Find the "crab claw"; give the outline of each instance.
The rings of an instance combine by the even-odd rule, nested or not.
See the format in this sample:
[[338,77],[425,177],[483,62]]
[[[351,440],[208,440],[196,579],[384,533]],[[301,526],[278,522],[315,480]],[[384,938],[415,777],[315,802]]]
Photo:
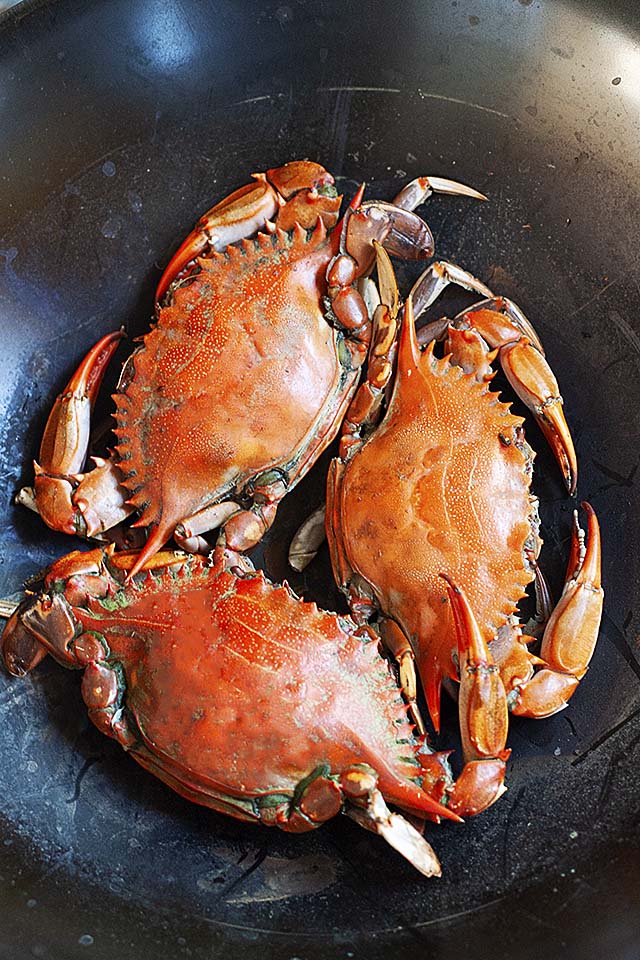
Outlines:
[[481,632],[465,594],[446,574],[441,574],[448,586],[448,593],[457,634],[460,671],[459,715],[463,754],[466,766],[450,794],[449,808],[461,814],[473,815],[487,808],[504,793],[505,762],[510,752],[505,747],[508,730],[508,709],[506,693],[498,667]]
[[464,761],[498,756],[504,749],[508,730],[508,712],[506,696],[500,673],[464,593],[445,573],[441,575],[448,585],[448,593],[457,634],[460,671],[460,684],[459,705]]
[[65,389],[55,402],[48,419],[40,446],[39,459],[42,471],[68,475],[80,472],[84,465],[89,440],[90,414],[97,397],[107,367],[125,333],[122,329],[103,336],[89,351],[69,381]]
[[278,195],[266,179],[259,179],[234,192],[204,214],[170,260],[161,277],[156,290],[156,302],[161,301],[171,284],[191,262],[208,248],[219,250],[255,232],[277,213],[279,205]]
[[474,816],[482,812],[498,800],[506,791],[504,780],[506,769],[506,760],[510,751],[504,750],[501,757],[480,759],[467,762],[463,770],[454,785],[448,792],[448,808],[464,816]]
[[60,593],[29,595],[17,608],[7,622],[0,641],[0,651],[8,672],[20,678],[32,670],[49,652],[60,662],[68,666],[76,665],[76,660],[69,648],[77,633],[77,623],[66,600]]
[[585,501],[582,506],[588,516],[588,532],[586,550],[582,551],[583,535],[575,515],[572,542],[570,572],[561,597],[548,622],[544,632],[540,655],[545,664],[518,692],[518,698],[512,709],[515,714],[533,717],[543,717],[551,715],[564,707],[586,672],[594,651],[601,620],[604,596],[601,584],[601,550],[599,526],[595,511]]
[[303,571],[315,557],[326,537],[325,528],[325,519],[326,509],[323,503],[304,521],[295,534],[289,549],[288,560],[293,569],[299,572]]
[[16,677],[23,677],[38,665],[41,660],[46,656],[47,652],[37,638],[23,625],[21,615],[25,605],[21,605],[9,618],[0,639],[0,654],[9,673]]
[[571,495],[575,492],[577,481],[577,459],[571,435],[562,408],[563,402],[557,381],[545,358],[527,338],[502,346],[499,354],[502,367],[510,383],[518,395],[533,413],[561,468],[567,489]]
[[39,452],[39,462],[34,462],[35,476],[34,488],[23,488],[18,495],[18,501],[37,510],[48,525],[53,529],[73,534],[84,530],[85,525],[77,505],[73,499],[73,493],[86,459],[89,441],[91,413],[108,364],[125,332],[121,330],[106,335],[89,351],[63,391],[54,403],[45,428]]

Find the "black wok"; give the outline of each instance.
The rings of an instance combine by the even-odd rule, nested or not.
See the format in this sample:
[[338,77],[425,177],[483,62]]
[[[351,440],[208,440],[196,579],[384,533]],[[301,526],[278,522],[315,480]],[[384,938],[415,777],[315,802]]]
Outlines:
[[[62,0],[21,4],[0,19],[0,191],[1,459],[0,596],[18,590],[25,578],[74,545],[13,504],[13,493],[28,476],[49,405],[81,355],[100,335],[125,323],[131,335],[142,333],[150,317],[154,284],[173,247],[207,205],[259,170],[305,155],[320,160],[339,177],[345,193],[366,177],[370,194],[389,199],[405,180],[422,173],[452,176],[488,193],[489,205],[435,198],[426,210],[441,256],[459,261],[521,304],[537,326],[561,381],[582,467],[578,494],[594,503],[603,525],[607,602],[601,640],[588,676],[566,711],[544,722],[514,722],[508,793],[493,809],[462,828],[449,824],[428,833],[444,864],[444,879],[427,882],[377,839],[340,820],[304,838],[247,827],[188,804],[157,783],[88,724],[75,676],[45,662],[26,682],[0,677],[0,957],[186,957],[367,958],[406,956],[449,958],[637,958],[640,952],[640,662],[636,640],[640,352],[637,264],[640,166],[640,29],[634,2],[515,0],[345,4],[328,0],[271,0],[245,4],[223,0]],[[538,449],[536,488],[542,500],[546,569],[559,589],[573,506],[534,427],[529,436]],[[273,576],[286,576],[283,550],[296,521],[321,497],[320,473],[292,497],[264,554]],[[298,587],[321,593],[321,575],[311,573]]]

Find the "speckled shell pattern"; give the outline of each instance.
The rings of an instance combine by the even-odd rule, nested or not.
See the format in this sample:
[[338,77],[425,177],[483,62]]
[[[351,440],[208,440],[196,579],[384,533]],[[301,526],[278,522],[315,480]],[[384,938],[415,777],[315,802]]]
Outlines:
[[415,780],[421,773],[405,706],[375,640],[358,635],[354,623],[296,598],[287,586],[273,586],[261,572],[240,579],[220,564],[212,566],[203,558],[193,555],[180,567],[161,570],[122,587],[116,594],[73,609],[84,630],[102,634],[109,648],[108,664],[122,670],[126,715],[140,742],[130,750],[141,763],[191,799],[207,805],[207,794],[255,799],[273,793],[291,796],[297,785],[322,763],[337,775],[352,763],[369,763],[378,773],[381,792],[391,801],[416,813],[425,799]]
[[403,329],[394,391],[384,421],[343,470],[341,483],[335,493],[334,523],[351,569],[370,584],[381,610],[399,624],[411,642],[436,726],[440,684],[445,676],[457,680],[455,631],[442,572],[447,574],[464,589],[488,643],[514,611],[533,576],[524,554],[525,543],[531,535],[530,453],[517,434],[523,418],[513,416],[488,385],[433,354],[433,345],[421,353],[413,336]]
[[116,407],[117,460],[132,503],[142,511],[139,525],[151,526],[151,537],[160,545],[170,537],[177,523],[232,492],[240,493],[248,480],[270,468],[281,467],[292,485],[334,437],[357,380],[357,372],[343,367],[338,351],[341,334],[324,319],[325,270],[337,248],[338,236],[327,234],[321,218],[310,232],[296,225],[291,231],[262,234],[199,260],[196,267],[174,289],[170,304],[160,310],[158,322],[126,366],[120,392],[114,396]]

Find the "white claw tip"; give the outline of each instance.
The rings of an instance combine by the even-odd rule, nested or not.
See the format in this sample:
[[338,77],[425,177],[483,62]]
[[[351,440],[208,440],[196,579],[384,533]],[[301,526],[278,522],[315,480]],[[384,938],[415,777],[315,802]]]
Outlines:
[[36,503],[35,492],[32,487],[22,487],[15,497],[15,502],[26,507],[36,513],[39,513]]
[[475,199],[486,201],[489,199],[486,196],[473,188],[459,182],[445,178],[433,177],[431,176],[427,178],[431,187],[435,192],[452,195],[466,196]]
[[432,847],[418,831],[399,814],[390,814],[388,820],[380,826],[380,833],[388,843],[412,864],[419,872],[428,877],[440,877],[442,872],[440,863]]
[[432,847],[412,825],[400,815],[389,810],[379,790],[375,789],[371,793],[366,808],[347,806],[345,813],[363,827],[382,836],[386,842],[412,864],[419,872],[428,877],[441,877],[441,865]]

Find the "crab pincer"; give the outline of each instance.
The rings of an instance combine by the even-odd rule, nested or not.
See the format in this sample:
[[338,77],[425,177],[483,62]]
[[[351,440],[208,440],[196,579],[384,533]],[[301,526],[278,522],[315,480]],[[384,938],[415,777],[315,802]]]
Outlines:
[[134,509],[126,505],[127,495],[114,462],[94,457],[95,469],[87,474],[82,473],[89,447],[92,411],[109,362],[124,336],[123,330],[105,336],[90,350],[53,405],[42,437],[38,460],[34,462],[35,479],[33,488],[22,488],[17,500],[38,511],[48,525],[61,532],[92,537],[116,525],[131,514]]
[[595,649],[603,610],[604,594],[601,584],[601,546],[599,525],[593,506],[583,501],[582,506],[588,517],[586,548],[576,512],[574,518],[571,555],[562,596],[550,616],[543,633],[539,659],[530,677],[514,685],[510,695],[510,709],[514,714],[538,718],[549,716],[564,708],[586,673]]
[[445,574],[441,574],[448,586],[448,594],[456,630],[460,681],[458,699],[463,756],[465,766],[449,796],[449,808],[464,815],[472,815],[488,807],[503,794],[506,763],[511,750],[505,749],[508,731],[508,710],[507,697],[500,671],[482,634],[463,590]]
[[[205,213],[171,258],[156,288],[156,303],[161,301],[172,283],[181,276],[185,268],[208,250],[222,251],[228,246],[266,227],[275,230],[275,218],[282,230],[291,229],[296,222],[306,228],[313,228],[320,215],[328,228],[335,226],[338,215],[333,177],[319,164],[304,160],[290,162],[282,167],[251,175],[255,181],[236,190]],[[285,206],[286,212],[280,215]]]

